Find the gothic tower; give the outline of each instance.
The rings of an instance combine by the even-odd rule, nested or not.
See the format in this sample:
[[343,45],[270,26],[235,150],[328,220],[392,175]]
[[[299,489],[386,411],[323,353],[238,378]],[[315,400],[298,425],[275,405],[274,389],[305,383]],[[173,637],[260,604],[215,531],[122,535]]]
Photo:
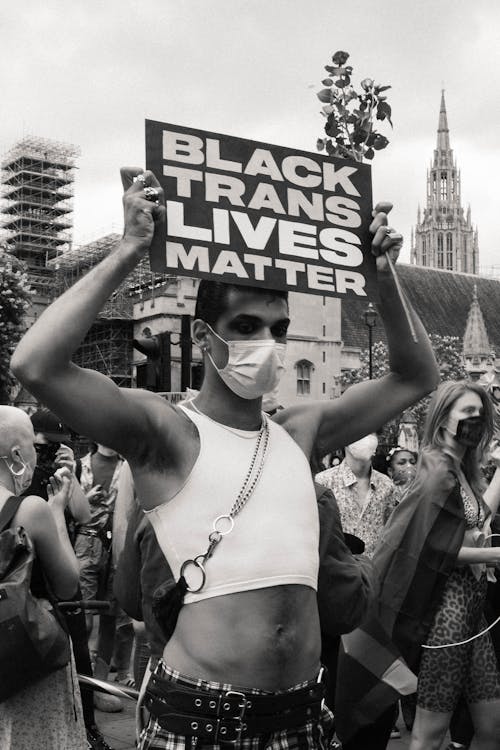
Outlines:
[[470,307],[463,339],[463,357],[465,368],[471,380],[475,380],[494,369],[495,355],[490,344],[486,327],[481,308],[479,304],[477,293],[477,286],[474,285],[472,302]]
[[450,143],[444,92],[442,92],[437,137],[437,146],[434,152],[434,158],[427,173],[427,197],[423,215],[419,205],[415,232],[412,236],[411,263],[423,266],[475,274],[479,273],[479,258],[477,228],[472,227],[470,205],[465,216],[461,203],[461,189],[460,172],[457,168]]

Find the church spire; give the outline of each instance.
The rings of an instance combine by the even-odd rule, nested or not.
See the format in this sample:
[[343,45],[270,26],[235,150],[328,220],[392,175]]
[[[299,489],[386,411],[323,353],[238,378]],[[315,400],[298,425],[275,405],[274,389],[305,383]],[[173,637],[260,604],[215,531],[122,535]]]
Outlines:
[[482,312],[478,301],[476,284],[474,284],[473,293],[473,297],[467,320],[463,341],[463,353],[465,358],[469,358],[473,360],[490,357],[491,348]]
[[442,152],[450,150],[449,130],[448,125],[447,116],[444,93],[444,88],[441,93],[441,102],[440,107],[438,128],[437,137],[437,150]]
[[422,213],[417,211],[417,224],[411,250],[411,260],[418,265],[467,273],[477,274],[479,269],[478,243],[469,210],[465,216],[461,201],[461,183],[460,174],[451,148],[444,89],[441,94],[436,148],[427,175],[427,188],[426,205]]

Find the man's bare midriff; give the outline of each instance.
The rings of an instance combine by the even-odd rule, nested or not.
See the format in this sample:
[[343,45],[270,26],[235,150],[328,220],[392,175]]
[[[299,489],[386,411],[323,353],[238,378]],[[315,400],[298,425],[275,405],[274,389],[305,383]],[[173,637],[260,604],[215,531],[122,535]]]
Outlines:
[[283,585],[211,598],[183,606],[174,634],[164,650],[164,659],[167,665],[190,677],[273,691],[282,690],[317,676],[320,666],[320,633],[315,590],[301,585]]

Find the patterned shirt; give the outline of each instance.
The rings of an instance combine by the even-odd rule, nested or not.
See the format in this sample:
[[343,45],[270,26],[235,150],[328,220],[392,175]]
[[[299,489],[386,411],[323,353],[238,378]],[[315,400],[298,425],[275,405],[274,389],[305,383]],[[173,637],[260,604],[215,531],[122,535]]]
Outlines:
[[[122,459],[118,459],[108,490],[100,501],[90,503],[91,517],[89,522],[79,527],[81,529],[97,531],[103,531],[111,526],[112,519],[118,488],[118,481],[121,468],[123,463]],[[85,494],[90,491],[94,485],[94,478],[92,468],[91,454],[88,454],[81,459],[81,472],[80,483]]]
[[400,498],[400,493],[390,478],[379,472],[372,469],[370,477],[370,487],[363,507],[358,498],[357,485],[357,479],[345,459],[339,466],[328,469],[316,475],[315,481],[327,487],[332,490],[337,501],[341,517],[342,525],[344,532],[355,535],[365,543],[365,553],[368,557],[372,557],[381,535],[381,531]]

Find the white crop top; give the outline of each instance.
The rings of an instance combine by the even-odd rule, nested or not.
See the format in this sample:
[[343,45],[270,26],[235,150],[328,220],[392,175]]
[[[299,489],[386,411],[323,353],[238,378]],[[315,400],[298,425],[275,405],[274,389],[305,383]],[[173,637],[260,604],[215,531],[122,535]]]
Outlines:
[[[270,420],[269,444],[263,470],[256,487],[245,506],[235,518],[233,531],[225,535],[205,565],[206,581],[204,588],[198,593],[186,593],[185,604],[221,595],[286,584],[300,584],[316,589],[319,563],[319,519],[315,493],[310,467],[303,452],[283,428]],[[200,453],[184,485],[174,497],[146,513],[154,528],[158,542],[177,581],[182,563],[206,552],[214,519],[230,511],[243,483],[251,462],[258,434],[226,427],[203,415],[181,406],[185,413],[198,429],[200,440]]]

